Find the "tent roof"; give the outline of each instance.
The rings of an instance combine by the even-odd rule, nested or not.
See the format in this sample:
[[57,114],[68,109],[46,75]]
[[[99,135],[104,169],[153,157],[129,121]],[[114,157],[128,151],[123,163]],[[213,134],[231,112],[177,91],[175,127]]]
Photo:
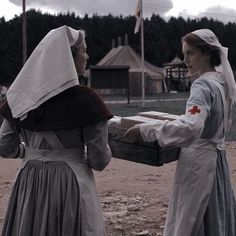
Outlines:
[[[117,65],[121,66],[126,65],[130,66],[130,72],[141,72],[142,70],[141,62],[141,58],[139,54],[137,54],[129,45],[125,45],[123,46],[118,46],[117,48],[113,48],[96,64],[99,66],[112,66]],[[163,70],[160,68],[149,63],[145,61],[144,62],[144,72],[150,75],[156,77],[154,76],[160,77],[160,76],[164,77]]]
[[177,56],[169,63],[172,64],[181,64],[184,62]]
[[177,56],[175,56],[175,57],[171,62],[163,64],[165,65],[163,66],[170,66],[181,65],[185,63]]

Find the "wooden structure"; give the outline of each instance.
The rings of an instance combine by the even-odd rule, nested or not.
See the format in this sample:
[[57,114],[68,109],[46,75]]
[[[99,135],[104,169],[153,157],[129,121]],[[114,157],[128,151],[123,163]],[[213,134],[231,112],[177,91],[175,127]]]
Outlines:
[[104,95],[109,94],[125,95],[127,96],[127,100],[128,104],[130,101],[130,97],[129,76],[129,66],[90,66],[90,73],[89,86],[94,89],[99,93]]
[[167,85],[168,91],[174,90],[177,91],[185,92],[188,91],[191,85],[189,76],[188,75],[188,71],[184,63],[181,59],[176,56],[170,63],[165,63],[164,65],[166,74],[165,78]]

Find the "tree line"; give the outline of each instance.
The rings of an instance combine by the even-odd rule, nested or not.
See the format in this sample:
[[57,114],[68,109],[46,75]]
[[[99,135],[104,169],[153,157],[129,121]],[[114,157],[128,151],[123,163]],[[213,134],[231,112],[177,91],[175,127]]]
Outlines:
[[[102,16],[96,15],[90,16],[86,15],[82,17],[78,16],[72,13],[53,15],[32,9],[27,12],[27,56],[29,56],[40,41],[51,29],[65,25],[71,26],[76,29],[84,29],[86,33],[87,50],[89,55],[88,65],[95,65],[111,48],[113,39],[116,43],[119,36],[123,44],[126,33],[128,36],[128,43],[134,50],[140,53],[140,34],[134,34],[134,28],[136,20],[135,16],[114,16],[110,15]],[[181,37],[187,33],[200,28],[208,28],[214,31],[223,45],[229,48],[229,57],[233,70],[236,71],[236,23],[231,23],[225,24],[216,20],[204,18],[198,19],[184,19],[180,17],[177,18],[173,17],[166,21],[158,15],[153,14],[150,18],[144,18],[144,46],[145,60],[157,66],[162,67],[164,63],[168,63],[176,56],[182,58],[181,45]],[[0,19],[0,85],[7,85],[11,84],[22,67],[22,17],[20,14],[7,22],[4,17]]]

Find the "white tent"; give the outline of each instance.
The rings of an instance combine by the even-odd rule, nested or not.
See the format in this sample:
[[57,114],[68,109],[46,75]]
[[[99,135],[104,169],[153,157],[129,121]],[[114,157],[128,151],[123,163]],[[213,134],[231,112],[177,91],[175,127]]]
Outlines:
[[[97,64],[97,66],[123,66],[125,65],[130,66],[130,84],[131,90],[138,90],[141,84],[141,73],[142,71],[141,56],[137,53],[128,45],[120,46],[116,48],[112,48]],[[165,88],[164,74],[162,69],[146,61],[144,62],[145,84],[145,88],[147,91],[147,93],[159,93],[163,92],[163,85]]]

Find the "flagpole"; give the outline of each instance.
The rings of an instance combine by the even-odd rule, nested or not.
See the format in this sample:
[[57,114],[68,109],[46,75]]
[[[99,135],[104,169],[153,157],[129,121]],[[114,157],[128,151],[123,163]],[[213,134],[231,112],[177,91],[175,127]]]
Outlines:
[[143,1],[141,0],[141,12],[140,16],[141,24],[140,34],[141,40],[141,64],[142,74],[141,72],[142,78],[142,82],[141,80],[142,84],[142,108],[146,107],[145,106],[145,86],[144,69],[144,32],[143,15]]
[[23,65],[24,65],[27,59],[27,37],[26,20],[26,0],[22,0],[22,12],[23,10],[22,17],[22,49]]

